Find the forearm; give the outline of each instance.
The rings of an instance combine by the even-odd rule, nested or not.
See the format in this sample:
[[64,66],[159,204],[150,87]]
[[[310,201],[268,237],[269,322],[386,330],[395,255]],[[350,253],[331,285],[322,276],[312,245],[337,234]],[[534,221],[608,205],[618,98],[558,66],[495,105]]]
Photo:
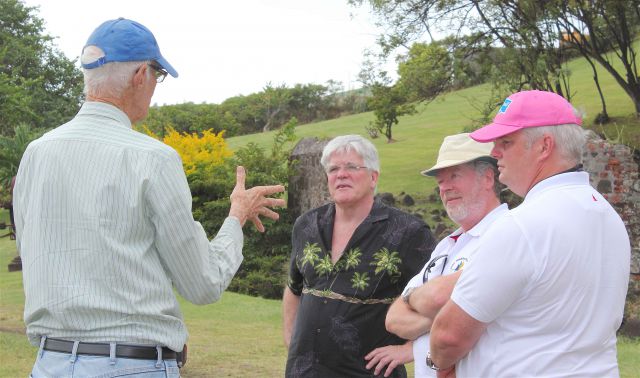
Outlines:
[[428,333],[432,323],[432,320],[418,313],[406,304],[402,299],[398,298],[390,307],[387,314],[385,322],[386,330],[408,340],[414,340],[423,334]]
[[456,283],[462,272],[461,271],[448,275],[438,277],[429,281],[415,290],[410,297],[409,306],[415,311],[427,318],[434,319],[440,310],[448,301],[454,288]]
[[227,218],[213,240],[209,241],[201,225],[191,219],[177,220],[182,222],[179,226],[157,238],[157,247],[171,275],[172,280],[178,292],[187,300],[196,304],[208,304],[217,301],[228,286],[239,267],[242,261],[242,253],[243,237],[241,228],[237,220],[232,218]]
[[435,318],[431,331],[430,340],[430,352],[433,360],[438,368],[448,368],[453,366],[471,350],[478,340],[486,328],[487,324],[479,321],[470,316],[450,299]]
[[232,217],[228,217],[224,222],[214,239],[209,242],[209,251],[210,279],[209,283],[212,288],[217,288],[219,298],[229,285],[237,272],[243,260],[242,254],[244,238],[241,227],[238,220]]
[[289,348],[293,331],[298,308],[300,300],[300,297],[296,295],[287,287],[285,287],[283,297],[283,334],[285,346]]

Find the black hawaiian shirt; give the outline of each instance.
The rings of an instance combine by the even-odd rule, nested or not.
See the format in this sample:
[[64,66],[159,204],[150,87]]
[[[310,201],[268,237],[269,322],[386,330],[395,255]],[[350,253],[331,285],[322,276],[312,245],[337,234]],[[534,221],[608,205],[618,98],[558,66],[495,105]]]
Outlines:
[[[365,355],[377,347],[401,344],[406,341],[385,330],[385,317],[390,304],[398,297],[409,280],[418,273],[429,258],[435,243],[428,226],[418,218],[375,201],[370,213],[354,232],[339,260],[333,265],[330,251],[332,240],[335,204],[328,204],[305,213],[295,223],[292,236],[292,249],[288,285],[294,294],[301,296],[288,355],[286,370],[286,377],[374,377],[373,370],[366,369]],[[392,377],[406,377],[406,370],[401,364],[393,372]]]

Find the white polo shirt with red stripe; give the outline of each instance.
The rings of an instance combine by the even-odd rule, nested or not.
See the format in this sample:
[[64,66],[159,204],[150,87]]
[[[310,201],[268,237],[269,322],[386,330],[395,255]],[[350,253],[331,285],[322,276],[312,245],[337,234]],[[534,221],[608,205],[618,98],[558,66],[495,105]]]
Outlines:
[[616,356],[616,331],[621,324],[630,271],[630,244],[625,225],[609,203],[589,185],[589,175],[584,172],[573,172],[553,176],[540,182],[530,190],[522,204],[496,221],[488,231],[471,264],[465,270],[452,293],[452,300],[473,318],[489,325],[469,354],[457,363],[456,372],[458,377],[535,376],[613,377],[619,375]]
[[[426,283],[425,279],[429,280],[442,275],[452,274],[464,268],[474,255],[489,226],[498,218],[508,212],[507,204],[502,204],[491,211],[477,224],[466,232],[459,228],[448,236],[442,239],[431,254],[432,258],[423,268],[420,273],[413,277],[404,290],[418,287]],[[413,341],[414,366],[415,378],[436,377],[435,371],[426,366],[426,356],[429,349],[429,332]],[[431,267],[430,272],[425,275],[426,267]]]

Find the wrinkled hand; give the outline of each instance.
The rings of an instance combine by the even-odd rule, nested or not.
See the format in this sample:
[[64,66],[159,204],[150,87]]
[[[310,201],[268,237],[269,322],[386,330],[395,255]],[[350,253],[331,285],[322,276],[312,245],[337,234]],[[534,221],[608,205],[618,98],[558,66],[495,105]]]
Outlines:
[[372,351],[365,356],[365,360],[369,361],[366,366],[367,369],[372,369],[375,365],[374,375],[379,375],[384,368],[387,367],[383,377],[388,377],[398,365],[401,365],[413,361],[412,343],[409,342],[402,345],[393,345],[377,348]]
[[233,191],[230,196],[231,204],[229,216],[233,216],[239,219],[241,226],[243,226],[247,220],[250,220],[260,232],[264,232],[265,228],[260,219],[260,215],[277,221],[280,215],[269,208],[273,207],[283,207],[285,203],[284,199],[270,198],[268,196],[284,191],[283,185],[261,186],[257,186],[249,189],[245,189],[245,185],[246,173],[244,167],[238,166],[236,172],[236,184]]

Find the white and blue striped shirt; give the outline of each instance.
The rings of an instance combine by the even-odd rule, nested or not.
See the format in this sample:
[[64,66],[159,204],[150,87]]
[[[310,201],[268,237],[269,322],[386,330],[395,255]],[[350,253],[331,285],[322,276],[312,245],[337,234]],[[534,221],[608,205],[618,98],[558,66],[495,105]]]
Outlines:
[[74,119],[31,143],[23,156],[14,188],[14,210],[18,249],[22,259],[24,288],[26,297],[24,317],[30,341],[35,345],[43,335],[71,340],[161,345],[180,352],[187,338],[187,333],[173,287],[188,300],[197,304],[207,304],[218,300],[241,264],[243,237],[239,221],[233,217],[227,218],[215,238],[210,243],[200,223],[194,221],[191,210],[192,200],[179,155],[173,149],[154,139],[133,130],[127,115],[115,107],[104,103],[86,102]]

